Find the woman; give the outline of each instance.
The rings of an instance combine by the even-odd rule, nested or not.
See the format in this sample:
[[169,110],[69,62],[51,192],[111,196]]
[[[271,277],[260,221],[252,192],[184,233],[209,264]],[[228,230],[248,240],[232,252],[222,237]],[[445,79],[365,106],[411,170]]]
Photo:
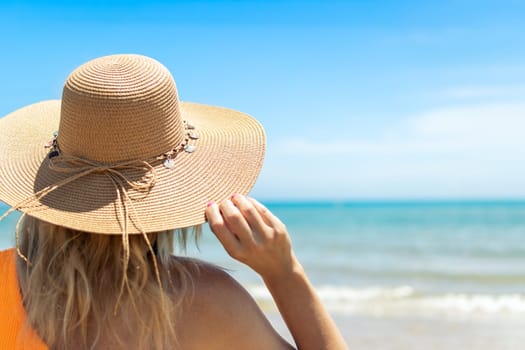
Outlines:
[[174,81],[165,67],[150,58],[136,55],[114,55],[93,60],[76,69],[66,81],[61,101],[45,101],[18,110],[0,120],[0,161],[0,199],[13,206],[10,211],[19,210],[24,213],[16,228],[17,248],[0,253],[0,274],[5,277],[0,284],[0,349],[285,349],[292,348],[273,329],[249,294],[221,269],[201,261],[172,256],[174,235],[184,244],[192,227],[197,233],[205,219],[229,255],[249,266],[263,278],[300,349],[345,349],[342,337],[316,295],[292,250],[285,226],[259,202],[244,195],[253,185],[260,170],[264,153],[264,131],[257,121],[245,114],[227,109],[179,101]]

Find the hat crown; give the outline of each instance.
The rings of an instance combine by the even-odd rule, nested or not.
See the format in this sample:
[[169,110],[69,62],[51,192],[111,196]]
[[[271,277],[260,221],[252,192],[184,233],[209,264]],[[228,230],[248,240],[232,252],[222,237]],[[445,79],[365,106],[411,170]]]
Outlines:
[[167,152],[183,141],[185,132],[175,83],[169,71],[160,63],[148,57],[137,55],[113,55],[99,58],[88,62],[74,70],[67,79],[63,90],[58,141],[61,152],[71,155],[104,163],[113,163],[128,160],[145,159]]

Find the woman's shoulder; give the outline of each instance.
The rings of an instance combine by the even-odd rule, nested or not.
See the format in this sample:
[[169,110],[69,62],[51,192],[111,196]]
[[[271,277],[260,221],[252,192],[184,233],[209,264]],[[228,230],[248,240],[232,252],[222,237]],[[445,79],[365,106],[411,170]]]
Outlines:
[[[185,265],[191,273],[193,282],[193,293],[188,299],[183,312],[186,325],[185,329],[192,329],[184,338],[193,334],[203,334],[199,331],[205,330],[207,337],[197,337],[205,340],[213,341],[213,347],[218,349],[225,348],[231,349],[233,343],[242,349],[246,344],[246,348],[261,349],[273,348],[278,349],[288,349],[289,345],[276,333],[254,300],[242,285],[241,285],[223,269],[215,265],[196,259],[177,257],[178,261]],[[200,344],[195,348],[210,348],[208,344]],[[253,346],[254,342],[261,346]]]
[[228,303],[232,298],[241,297],[246,301],[253,301],[248,292],[224,269],[214,264],[198,259],[186,257],[173,257],[185,267],[191,278],[193,289],[194,299],[209,303],[218,303],[219,301]]

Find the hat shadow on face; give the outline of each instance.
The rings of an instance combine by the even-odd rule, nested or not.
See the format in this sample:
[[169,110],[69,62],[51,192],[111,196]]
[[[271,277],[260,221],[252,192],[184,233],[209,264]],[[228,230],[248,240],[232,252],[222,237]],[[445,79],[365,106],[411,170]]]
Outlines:
[[[123,178],[107,172],[93,172],[73,180],[58,187],[40,199],[39,202],[43,205],[60,211],[78,213],[94,211],[109,205],[114,206],[118,201],[118,190],[122,198],[122,191],[125,190],[132,200],[146,196],[148,192],[144,191],[140,192],[133,189],[130,184],[123,182]],[[49,159],[46,157],[38,169],[33,188],[35,194],[44,189],[57,184],[67,179],[70,179],[83,171],[74,171],[66,173],[58,173],[49,167]],[[149,178],[147,169],[133,169],[116,170],[131,183],[145,182],[144,180]],[[120,181],[120,183],[115,184],[114,181]]]

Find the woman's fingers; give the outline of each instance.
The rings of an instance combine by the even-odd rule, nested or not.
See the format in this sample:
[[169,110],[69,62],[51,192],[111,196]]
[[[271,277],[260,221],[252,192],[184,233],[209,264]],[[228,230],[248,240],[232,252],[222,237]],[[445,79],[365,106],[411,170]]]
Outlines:
[[206,214],[212,230],[226,249],[229,255],[249,266],[264,278],[277,275],[289,270],[294,260],[290,239],[284,224],[260,203],[250,198],[240,195],[234,195],[231,200],[224,200],[219,205],[213,204],[206,209]]
[[229,200],[225,200],[220,203],[219,208],[226,225],[230,232],[232,232],[238,239],[242,245],[247,245],[253,243],[254,239],[251,228],[240,210]]
[[209,203],[205,211],[208,222],[212,231],[217,237],[228,253],[232,256],[236,255],[236,252],[240,250],[241,246],[237,238],[228,228],[219,209],[219,206],[215,203]]
[[237,207],[244,217],[249,225],[257,234],[264,235],[269,228],[266,222],[264,221],[259,212],[252,202],[246,197],[242,195],[234,195],[231,200],[233,204]]
[[261,217],[267,225],[275,228],[279,228],[284,227],[284,225],[278,217],[277,217],[272,213],[262,204],[255,199],[250,197],[251,198],[247,198],[253,205],[257,210]]

